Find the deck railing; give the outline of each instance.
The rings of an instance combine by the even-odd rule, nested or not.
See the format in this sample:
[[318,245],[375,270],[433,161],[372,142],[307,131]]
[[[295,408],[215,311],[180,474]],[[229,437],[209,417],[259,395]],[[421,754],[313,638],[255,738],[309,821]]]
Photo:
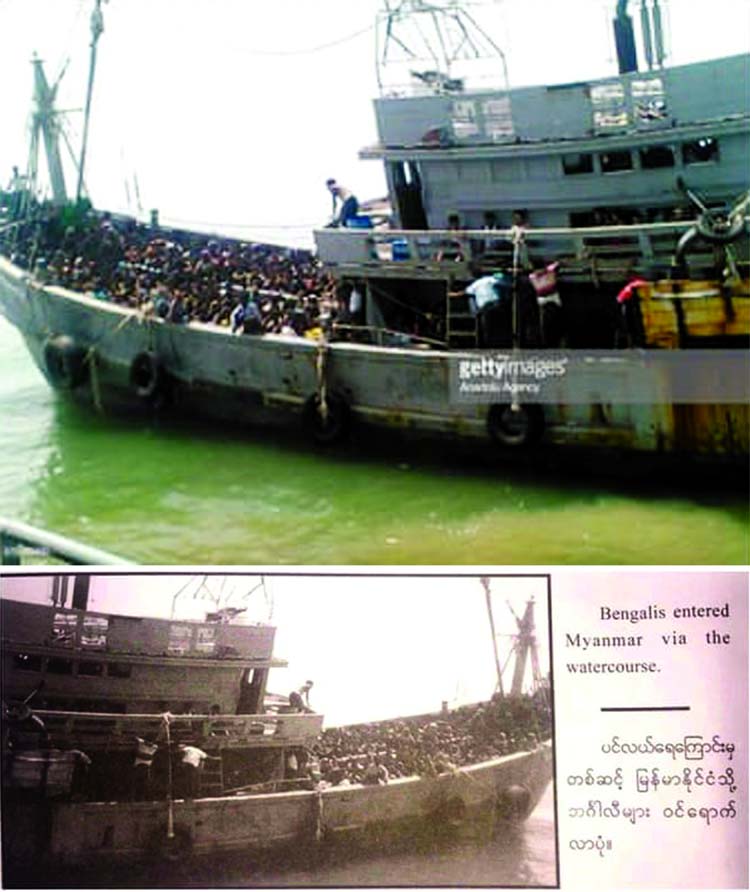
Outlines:
[[[488,269],[509,268],[513,262],[514,242],[519,230],[418,230],[327,228],[314,232],[319,258],[328,266],[343,274],[364,276],[405,277],[409,275],[459,279],[470,279],[474,266]],[[562,261],[562,273],[572,278],[622,278],[633,272],[659,272],[665,275],[671,266],[679,239],[695,221],[674,221],[647,224],[572,228],[522,229],[522,250],[538,266],[553,259]],[[697,242],[690,254],[691,265],[699,269],[715,264],[713,245]]]
[[42,721],[54,746],[71,745],[85,750],[87,746],[92,748],[133,749],[137,737],[152,740],[165,737],[164,728],[168,721],[171,739],[177,743],[195,743],[212,748],[223,748],[229,746],[261,746],[292,745],[316,737],[322,730],[323,716],[315,713],[305,714],[211,715],[129,714],[58,711],[38,709],[33,712]]
[[63,536],[49,532],[33,526],[0,517],[0,565],[19,565],[25,563],[42,564],[95,565],[128,565],[130,562],[102,550],[85,545]]

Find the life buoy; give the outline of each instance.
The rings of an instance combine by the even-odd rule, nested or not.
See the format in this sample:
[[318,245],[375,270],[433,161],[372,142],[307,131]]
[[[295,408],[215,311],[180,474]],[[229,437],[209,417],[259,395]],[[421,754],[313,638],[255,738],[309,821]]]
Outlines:
[[162,369],[156,354],[151,351],[143,351],[135,356],[130,367],[130,382],[138,397],[145,400],[153,398],[159,390],[162,380]]
[[316,443],[326,445],[339,441],[345,436],[349,429],[351,418],[350,406],[346,399],[339,394],[331,393],[326,397],[326,409],[324,414],[322,410],[320,395],[315,394],[308,399],[304,407],[303,414],[305,426],[311,434]]
[[544,414],[541,405],[531,404],[514,406],[510,404],[495,404],[490,407],[487,418],[487,425],[488,431],[493,440],[505,447],[515,448],[531,445],[540,439],[544,430]]
[[501,820],[512,821],[523,821],[528,815],[531,808],[531,791],[524,785],[511,785],[503,790],[498,796],[496,802],[496,814]]
[[78,346],[70,336],[64,335],[56,335],[48,338],[44,344],[43,351],[44,363],[48,378],[54,386],[64,389],[72,390],[80,386],[86,381],[87,373],[85,351],[82,347]]

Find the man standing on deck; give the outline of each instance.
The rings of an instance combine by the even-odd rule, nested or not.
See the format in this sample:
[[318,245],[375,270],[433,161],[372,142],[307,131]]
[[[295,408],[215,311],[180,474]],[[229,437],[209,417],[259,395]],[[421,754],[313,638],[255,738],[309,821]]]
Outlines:
[[184,795],[186,799],[200,798],[201,777],[205,761],[210,758],[207,753],[196,747],[182,744],[178,746],[182,757],[180,763],[182,775]]
[[159,746],[140,737],[136,737],[136,750],[133,771],[133,798],[138,801],[149,799],[151,794],[151,776],[154,759]]

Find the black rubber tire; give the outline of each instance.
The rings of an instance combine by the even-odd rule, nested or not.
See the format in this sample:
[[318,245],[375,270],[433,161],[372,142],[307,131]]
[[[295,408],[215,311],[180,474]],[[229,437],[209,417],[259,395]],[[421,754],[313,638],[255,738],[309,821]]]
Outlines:
[[48,338],[45,342],[43,348],[44,365],[49,379],[54,386],[66,390],[73,390],[85,383],[88,375],[85,350],[76,344],[70,336],[64,335],[56,335]]
[[308,399],[303,410],[303,418],[305,427],[309,432],[316,443],[323,445],[329,445],[341,441],[348,433],[351,422],[351,412],[349,404],[345,398],[338,394],[333,393],[326,396],[327,416],[325,420],[321,417],[319,396],[315,394]]
[[696,223],[696,229],[699,235],[705,240],[714,244],[727,244],[735,240],[742,234],[745,224],[744,215],[736,215],[733,220],[730,218],[728,227],[725,231],[717,232],[703,213],[698,219]]
[[140,399],[147,400],[153,399],[158,394],[163,378],[162,368],[157,356],[153,351],[143,351],[135,356],[131,364],[129,377],[131,385]]
[[535,444],[539,441],[544,431],[544,413],[542,407],[536,404],[519,405],[515,410],[511,404],[495,404],[490,407],[487,418],[487,429],[492,439],[501,446],[514,449]]
[[531,793],[527,787],[520,785],[512,785],[502,791],[498,796],[496,802],[496,814],[501,820],[513,822],[521,822],[527,818],[531,809]]

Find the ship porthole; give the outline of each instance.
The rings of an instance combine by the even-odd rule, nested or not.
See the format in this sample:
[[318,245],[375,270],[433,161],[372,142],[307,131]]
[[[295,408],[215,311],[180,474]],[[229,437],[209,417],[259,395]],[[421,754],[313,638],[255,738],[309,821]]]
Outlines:
[[351,414],[348,402],[341,396],[337,394],[329,394],[326,400],[326,412],[323,412],[319,395],[315,394],[306,401],[303,412],[303,418],[306,429],[310,432],[316,443],[323,444],[331,444],[342,439],[348,431],[351,419]]
[[522,821],[528,816],[531,805],[531,793],[527,787],[520,785],[511,785],[503,790],[498,797],[496,803],[496,814],[501,820],[512,821]]
[[515,448],[535,443],[541,438],[544,428],[544,414],[541,406],[533,404],[514,406],[510,404],[493,404],[490,409],[487,418],[487,425],[488,431],[493,440],[505,447],[511,447]]
[[148,399],[156,395],[161,382],[161,367],[156,354],[151,351],[144,351],[136,355],[131,364],[130,371],[130,382],[136,392],[137,396],[143,399]]
[[43,348],[44,365],[48,376],[53,385],[64,389],[73,390],[85,382],[87,373],[85,358],[85,351],[70,337],[66,335],[56,335],[47,339]]

